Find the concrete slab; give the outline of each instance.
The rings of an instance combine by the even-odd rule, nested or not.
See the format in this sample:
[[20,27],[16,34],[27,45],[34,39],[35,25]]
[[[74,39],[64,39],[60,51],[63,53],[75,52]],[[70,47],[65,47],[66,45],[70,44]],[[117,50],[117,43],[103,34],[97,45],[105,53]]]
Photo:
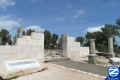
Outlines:
[[27,45],[28,44],[27,39],[28,38],[17,38],[17,41],[16,45]]
[[28,41],[28,45],[32,46],[33,45],[37,45],[37,41],[35,40],[29,39]]

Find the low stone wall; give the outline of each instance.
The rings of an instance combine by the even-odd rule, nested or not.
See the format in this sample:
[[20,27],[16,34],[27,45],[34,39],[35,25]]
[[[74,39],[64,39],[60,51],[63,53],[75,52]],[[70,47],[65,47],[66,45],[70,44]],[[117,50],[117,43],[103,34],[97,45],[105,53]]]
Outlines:
[[31,58],[40,59],[44,59],[44,34],[42,33],[37,33],[33,32],[31,36],[24,36],[21,38],[17,38],[17,40],[16,45],[10,46],[8,45],[4,46],[0,46],[0,61],[11,60],[25,58]]

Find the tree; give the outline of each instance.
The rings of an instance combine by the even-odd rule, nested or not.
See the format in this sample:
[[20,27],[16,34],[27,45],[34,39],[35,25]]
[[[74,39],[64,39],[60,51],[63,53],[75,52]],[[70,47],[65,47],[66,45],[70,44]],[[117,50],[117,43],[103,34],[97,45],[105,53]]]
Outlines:
[[120,19],[119,17],[116,21],[117,27],[118,25],[120,29]]
[[80,36],[76,38],[76,42],[80,42],[82,44],[84,41],[85,40],[84,37]]
[[57,44],[58,36],[57,34],[53,34],[52,36],[51,43],[51,45],[52,43],[51,48],[54,49],[56,45],[57,48]]
[[12,44],[11,35],[10,33],[9,35],[9,31],[5,29],[2,29],[0,32],[0,36],[2,44],[3,45],[5,45],[7,43]]
[[46,49],[50,49],[51,47],[50,48],[51,43],[50,45],[51,39],[51,33],[47,30],[45,30],[44,33],[44,48]]
[[36,32],[34,31],[36,30],[28,29],[26,33],[26,35],[29,35],[30,36],[32,32]]

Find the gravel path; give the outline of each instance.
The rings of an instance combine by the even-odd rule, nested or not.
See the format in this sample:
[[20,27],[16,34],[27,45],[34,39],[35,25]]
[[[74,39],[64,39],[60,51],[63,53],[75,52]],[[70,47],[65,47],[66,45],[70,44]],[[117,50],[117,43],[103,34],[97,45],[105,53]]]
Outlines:
[[82,71],[89,72],[95,74],[97,74],[101,76],[105,76],[104,77],[108,76],[108,72],[107,74],[108,70],[108,67],[99,66],[94,64],[89,64],[80,62],[72,61],[60,61],[58,62],[54,62],[54,64],[60,65],[66,67],[79,70]]

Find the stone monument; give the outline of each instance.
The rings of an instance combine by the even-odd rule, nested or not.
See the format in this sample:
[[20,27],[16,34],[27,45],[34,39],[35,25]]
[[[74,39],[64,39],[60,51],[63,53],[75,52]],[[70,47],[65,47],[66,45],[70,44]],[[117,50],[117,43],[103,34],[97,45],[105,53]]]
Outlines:
[[20,38],[23,36],[23,32],[22,27],[17,27],[17,37]]
[[90,39],[90,53],[88,57],[88,61],[95,64],[97,62],[96,57],[95,44],[95,39]]
[[113,47],[113,37],[111,35],[108,39],[108,44],[109,56],[108,55],[109,59],[111,57],[115,57],[115,55]]
[[65,57],[67,57],[67,33],[63,33],[61,37],[61,55]]

